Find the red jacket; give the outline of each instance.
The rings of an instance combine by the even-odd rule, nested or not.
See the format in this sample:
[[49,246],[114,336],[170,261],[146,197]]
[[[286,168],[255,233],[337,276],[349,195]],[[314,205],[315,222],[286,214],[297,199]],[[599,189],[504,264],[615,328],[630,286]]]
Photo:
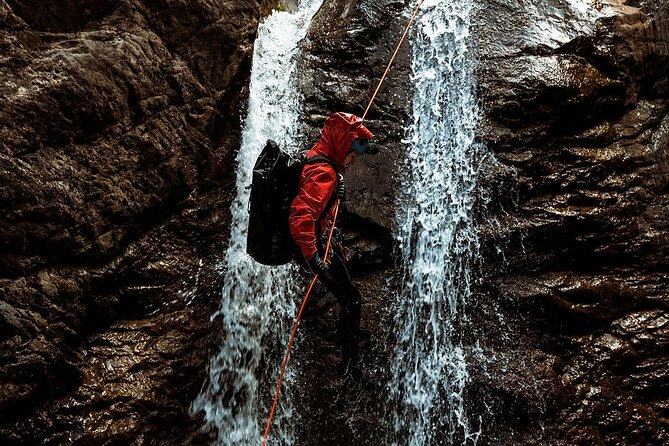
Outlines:
[[[332,195],[336,193],[337,185],[337,172],[326,162],[316,162],[311,164],[306,164],[301,175],[299,191],[291,206],[289,218],[291,233],[294,240],[307,260],[311,260],[317,252],[316,225],[320,223],[320,232],[324,234],[333,219],[334,205],[326,216],[318,221]],[[352,143],[356,138],[369,139],[374,135],[364,125],[362,120],[354,115],[339,112],[334,114],[327,119],[320,138],[307,154],[307,157],[322,155],[333,161],[338,167],[338,172],[343,172],[343,162],[350,149]]]

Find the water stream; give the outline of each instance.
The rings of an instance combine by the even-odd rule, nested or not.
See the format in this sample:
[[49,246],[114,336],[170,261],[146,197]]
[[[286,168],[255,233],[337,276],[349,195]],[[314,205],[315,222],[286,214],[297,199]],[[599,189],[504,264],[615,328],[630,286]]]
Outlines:
[[[231,207],[232,219],[229,245],[221,269],[226,273],[220,308],[213,317],[222,324],[223,340],[219,350],[209,361],[209,378],[191,408],[192,413],[204,413],[206,427],[217,445],[237,445],[260,444],[262,430],[278,376],[279,367],[295,313],[295,304],[292,298],[297,294],[292,267],[270,268],[257,264],[246,254],[247,206],[253,164],[268,138],[274,139],[286,150],[298,150],[298,120],[301,109],[301,97],[295,84],[300,42],[306,34],[311,20],[323,0],[302,0],[294,13],[276,11],[259,26],[257,39],[255,43],[248,109],[241,145],[237,158],[236,197]],[[284,390],[274,423],[271,437],[273,446],[295,444],[293,423],[297,422],[291,398],[291,385],[294,375],[289,368],[284,384]]]
[[478,239],[473,214],[476,198],[477,170],[486,149],[474,141],[478,112],[474,88],[474,59],[470,44],[470,22],[474,0],[427,0],[417,21],[412,52],[413,101],[412,122],[407,132],[407,147],[403,179],[405,194],[398,202],[398,237],[400,246],[401,272],[399,296],[394,307],[397,342],[391,363],[390,402],[395,434],[394,443],[400,445],[477,444],[481,421],[470,419],[466,409],[466,391],[468,382],[467,353],[462,341],[466,324],[466,303],[472,298],[474,275],[473,269],[478,249]]

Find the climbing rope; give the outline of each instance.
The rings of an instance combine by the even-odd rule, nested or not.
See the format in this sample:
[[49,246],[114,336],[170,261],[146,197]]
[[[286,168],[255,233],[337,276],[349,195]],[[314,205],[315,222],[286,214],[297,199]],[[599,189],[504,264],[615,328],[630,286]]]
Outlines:
[[425,0],[420,0],[413,12],[401,38],[397,45],[393,54],[384,72],[384,73],[377,86],[362,117],[363,122],[364,121],[380,89],[387,76],[403,42],[408,34],[408,32],[416,17],[421,7]]
[[[278,401],[282,384],[290,353],[299,324],[308,299],[318,278],[317,273],[312,280],[310,285],[306,293],[295,321],[283,361],[281,370],[268,420],[263,435],[262,446],[266,445],[267,440]],[[362,117],[363,122],[367,115],[383,83],[387,77],[393,63],[408,33],[408,32],[425,0],[420,0],[413,12],[401,38],[374,92]],[[338,214],[340,201],[339,198],[336,203],[332,224],[329,233],[328,239],[324,256],[324,260],[327,262],[330,250],[332,238]]]

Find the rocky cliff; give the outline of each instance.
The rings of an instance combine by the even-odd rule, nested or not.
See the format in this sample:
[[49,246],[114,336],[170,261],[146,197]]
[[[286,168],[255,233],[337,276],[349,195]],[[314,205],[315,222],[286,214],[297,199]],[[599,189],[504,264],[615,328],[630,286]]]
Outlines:
[[[257,21],[277,2],[184,0],[62,1],[1,0],[0,5],[0,185],[0,443],[5,444],[206,444],[187,408],[203,382],[209,350],[219,340],[209,317],[217,305],[220,286],[219,256],[225,250],[234,152],[239,146],[240,118]],[[488,209],[479,216],[483,245],[481,283],[469,310],[473,328],[465,343],[485,354],[470,356],[469,411],[483,417],[481,445],[665,444],[668,440],[667,365],[669,281],[665,259],[669,253],[669,7],[664,0],[522,2],[482,0],[476,13],[474,34],[482,115],[479,136],[493,154],[480,175]],[[381,154],[362,158],[347,177],[349,211],[342,219],[348,244],[355,250],[354,272],[363,292],[363,377],[353,384],[336,374],[335,301],[321,292],[304,320],[298,352],[303,386],[301,444],[385,444],[390,427],[384,399],[391,335],[385,331],[397,268],[393,260],[396,190],[401,187],[404,132],[411,92],[408,44],[368,118]],[[407,0],[325,0],[305,43],[301,82],[305,100],[305,146],[315,138],[325,117],[337,109],[361,113],[406,20]]]
[[261,1],[108,0],[43,2],[30,0],[0,1],[0,244],[0,444],[203,444],[187,409],[203,380],[209,349],[216,335],[208,318],[217,304],[221,278],[215,270],[227,233],[232,157],[239,143],[241,106],[248,80],[254,37],[263,6]]
[[487,265],[491,296],[509,318],[513,336],[489,347],[499,355],[492,367],[492,394],[509,421],[498,426],[492,443],[607,444],[643,445],[669,442],[667,418],[667,357],[663,352],[669,339],[669,279],[667,272],[669,209],[667,158],[669,146],[669,5],[662,1],[594,1],[588,10],[563,1],[552,4],[487,1],[479,16],[480,96],[486,112],[481,137],[496,154],[507,187],[499,191],[496,213],[501,237],[506,240],[505,258]]
[[[472,331],[465,343],[470,349],[471,383],[467,392],[469,413],[483,419],[482,445],[665,444],[669,435],[666,400],[669,281],[666,268],[668,211],[667,156],[669,149],[669,7],[664,1],[536,2],[480,1],[472,29],[478,65],[479,96],[483,107],[479,136],[493,155],[480,172],[482,198],[489,206],[479,217],[484,249],[479,290],[469,309]],[[324,433],[330,443],[359,444],[387,439],[388,415],[377,395],[386,393],[383,368],[389,357],[388,335],[384,330],[396,267],[389,260],[397,188],[401,188],[402,153],[412,148],[401,145],[410,92],[406,47],[370,116],[370,125],[377,134],[382,155],[364,158],[351,174],[349,208],[354,215],[345,223],[349,242],[359,253],[362,288],[366,297],[363,324],[370,335],[365,343],[366,369],[362,382],[351,387],[333,374],[312,383],[314,411],[325,394],[336,407],[306,429],[308,439]],[[307,118],[315,135],[324,110],[364,111],[374,77],[379,75],[406,18],[407,1],[326,1],[321,14],[327,16],[314,24],[305,64]],[[326,372],[314,354],[311,360],[317,376]],[[321,320],[306,336],[317,337],[323,332]]]

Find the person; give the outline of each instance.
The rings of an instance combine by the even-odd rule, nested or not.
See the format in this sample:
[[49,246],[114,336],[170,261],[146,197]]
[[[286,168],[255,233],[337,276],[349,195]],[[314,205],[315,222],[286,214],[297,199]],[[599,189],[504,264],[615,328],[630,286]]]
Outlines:
[[342,359],[339,369],[348,372],[358,368],[358,341],[360,329],[361,307],[361,293],[351,279],[341,245],[336,243],[331,248],[328,260],[323,257],[330,227],[333,223],[335,203],[337,198],[341,199],[345,196],[342,173],[356,162],[357,157],[369,152],[369,139],[374,136],[365,126],[362,119],[352,114],[339,112],[332,115],[326,120],[320,138],[306,155],[307,158],[319,155],[326,158],[331,162],[317,162],[305,164],[300,177],[299,191],[290,208],[289,221],[291,234],[305,262],[313,273],[319,275],[319,279],[336,298],[339,306],[338,338],[342,349]]

